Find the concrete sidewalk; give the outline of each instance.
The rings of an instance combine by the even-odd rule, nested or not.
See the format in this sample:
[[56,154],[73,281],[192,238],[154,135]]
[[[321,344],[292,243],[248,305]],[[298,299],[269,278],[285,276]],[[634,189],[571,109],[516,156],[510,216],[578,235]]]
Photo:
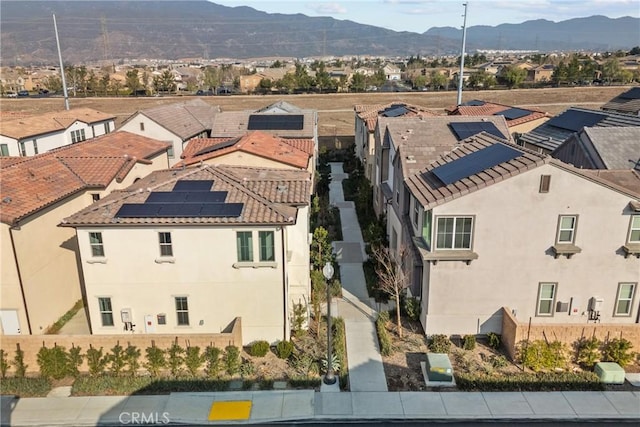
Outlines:
[[603,420],[640,421],[640,392],[496,392],[492,393],[468,392],[362,392],[320,393],[310,390],[286,391],[265,391],[190,393],[175,393],[159,396],[118,396],[14,399],[2,396],[2,425],[21,426],[76,426],[133,424],[133,417],[145,417],[152,424],[163,424],[167,422],[190,425],[215,424],[208,419],[213,402],[246,401],[252,403],[248,419],[214,423],[262,423],[275,421],[369,420],[380,419],[448,421],[459,420],[575,420]]
[[333,248],[340,270],[344,298],[338,302],[338,313],[345,321],[347,356],[349,372],[349,387],[352,392],[387,392],[387,385],[375,327],[376,316],[374,300],[369,298],[362,266],[367,257],[364,246],[364,242],[353,202],[344,200],[342,181],[347,178],[341,163],[331,163],[331,182],[329,188],[330,203],[339,208],[342,229],[343,241],[333,242]]

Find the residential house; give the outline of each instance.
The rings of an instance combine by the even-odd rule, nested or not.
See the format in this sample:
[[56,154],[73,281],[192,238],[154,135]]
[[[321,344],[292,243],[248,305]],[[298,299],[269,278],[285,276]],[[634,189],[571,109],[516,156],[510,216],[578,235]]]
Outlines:
[[579,168],[592,169],[634,169],[640,171],[640,127],[619,127],[613,128],[585,127],[581,131],[570,136],[567,140],[551,153],[552,157],[556,158],[566,163],[570,163]]
[[208,165],[219,164],[260,167],[296,169],[306,170],[313,175],[315,170],[314,143],[313,139],[293,139],[282,138],[260,131],[249,131],[243,136],[236,138],[207,138],[195,139],[188,144],[183,154],[183,160],[173,167],[180,167],[203,163]]
[[433,116],[438,115],[423,107],[400,102],[393,102],[386,104],[376,104],[372,105],[362,104],[358,104],[354,105],[355,119],[355,155],[360,160],[364,167],[366,177],[373,182],[374,161],[375,151],[375,138],[374,134],[377,122],[379,117],[402,117]]
[[640,117],[608,111],[594,110],[576,107],[571,107],[562,113],[554,117],[528,132],[522,134],[517,137],[517,143],[526,148],[545,154],[550,153],[556,149],[572,135],[585,127],[601,127],[605,128],[618,127],[636,127],[640,126]]
[[211,127],[215,116],[220,111],[218,107],[211,106],[201,99],[195,99],[187,102],[168,104],[138,111],[124,121],[120,129],[158,140],[170,142],[172,146],[169,152],[170,165],[172,166],[178,162],[188,141],[194,138],[205,138],[210,136]]
[[31,156],[71,144],[73,144],[107,134],[115,129],[115,116],[88,108],[75,109],[27,116],[2,121],[0,129],[0,156]]
[[397,80],[401,80],[401,72],[400,68],[399,68],[394,65],[390,64],[386,64],[383,68],[384,75],[386,80],[389,81]]
[[488,133],[484,132],[468,138],[449,152],[422,167],[419,171],[401,176],[407,200],[399,212],[406,225],[402,243],[407,249],[402,260],[414,281],[420,283],[421,321],[426,334],[474,334],[492,332],[501,333],[502,307],[509,306],[519,322],[588,324],[599,322],[637,325],[639,312],[637,291],[640,275],[640,176],[637,171],[593,171],[581,170],[552,158],[520,147]]
[[513,135],[527,132],[546,122],[552,115],[539,110],[527,108],[521,108],[478,100],[473,100],[464,103],[458,106],[454,106],[444,109],[450,115],[474,116],[503,115],[507,121],[510,133]]
[[90,321],[93,334],[161,333],[166,334],[222,332],[236,317],[242,317],[243,345],[259,339],[273,342],[289,339],[294,304],[308,304],[310,292],[309,265],[309,225],[310,175],[307,171],[220,165],[157,171],[120,192],[114,193],[97,203],[65,219],[62,226],[76,228]]
[[28,158],[0,157],[0,248],[0,319],[3,334],[41,334],[81,298],[82,276],[78,269],[77,256],[77,242],[73,230],[57,227],[62,219],[93,203],[114,190],[126,187],[152,171],[167,167],[168,144],[126,132],[119,131]]
[[527,75],[526,81],[537,83],[551,82],[553,74],[555,67],[553,64],[544,64],[534,67],[528,70]]
[[[511,138],[504,115],[492,115],[482,117],[449,116],[392,118],[379,118],[375,133],[375,167],[372,184],[373,188],[374,210],[378,216],[387,214],[389,242],[394,243],[394,234],[400,237],[402,219],[392,211],[399,212],[398,207],[407,204],[402,198],[402,176],[406,176],[434,160],[440,155],[450,151],[468,137],[483,131],[491,132],[495,135],[507,139]],[[395,209],[389,210],[389,206]]]
[[608,111],[634,115],[636,116],[640,116],[640,87],[635,87],[624,92],[612,99],[600,108],[605,111]]

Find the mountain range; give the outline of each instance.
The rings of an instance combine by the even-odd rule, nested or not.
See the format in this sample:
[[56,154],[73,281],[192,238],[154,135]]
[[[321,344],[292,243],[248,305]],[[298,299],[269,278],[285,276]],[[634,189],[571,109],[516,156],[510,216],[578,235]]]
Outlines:
[[[462,31],[450,27],[432,28],[424,33],[400,32],[328,17],[310,17],[300,14],[270,14],[247,7],[228,7],[202,0],[166,1],[3,1],[0,16],[0,45],[3,65],[53,64],[58,62],[54,26],[52,16],[56,18],[62,53],[65,62],[82,63],[98,60],[114,61],[119,59],[152,58],[158,59],[209,58],[305,57],[327,55],[424,55],[458,54]],[[639,44],[640,19],[628,17],[612,19],[600,15],[555,23],[543,20],[495,26],[472,26],[467,29],[467,52],[482,49],[538,50],[605,50],[628,49]]]

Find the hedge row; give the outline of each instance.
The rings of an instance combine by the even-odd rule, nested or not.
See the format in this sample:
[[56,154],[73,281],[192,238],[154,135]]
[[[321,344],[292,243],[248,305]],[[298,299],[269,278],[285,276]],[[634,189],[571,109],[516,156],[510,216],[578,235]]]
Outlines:
[[522,372],[520,373],[511,373],[507,375],[494,376],[487,374],[473,374],[461,373],[455,374],[456,385],[459,390],[468,391],[597,391],[604,390],[604,385],[600,383],[597,375],[591,372]]

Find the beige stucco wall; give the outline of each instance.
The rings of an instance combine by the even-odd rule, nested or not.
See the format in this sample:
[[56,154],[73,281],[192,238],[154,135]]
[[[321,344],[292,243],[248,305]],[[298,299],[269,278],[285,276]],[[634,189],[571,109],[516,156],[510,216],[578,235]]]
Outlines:
[[[640,282],[640,261],[633,257],[625,259],[620,249],[626,241],[630,219],[628,204],[631,198],[550,165],[545,165],[432,209],[435,224],[439,215],[475,215],[473,250],[479,257],[468,265],[459,261],[440,261],[437,265],[425,264],[425,277],[430,283],[423,286],[423,323],[427,334],[442,333],[451,334],[482,333],[501,330],[501,307],[508,306],[513,309],[519,322],[524,322],[533,316],[534,322],[542,324],[558,323],[587,324],[587,301],[593,296],[605,299],[600,315],[603,323],[637,323],[639,294],[637,290],[631,317],[614,317],[613,312],[619,282]],[[554,259],[549,248],[555,243],[558,216],[563,214],[579,214],[575,243],[583,251],[569,259],[563,256]],[[579,309],[577,315],[554,312],[552,317],[535,317],[539,282],[557,282],[556,302],[573,302]],[[538,192],[541,173],[552,175],[550,193]]]
[[[180,157],[183,151],[183,142],[181,138],[143,115],[138,113],[121,126],[118,130],[124,130],[132,133],[166,142],[171,142],[173,147],[174,157],[169,159],[169,166],[172,166],[180,161]],[[141,130],[140,123],[144,123],[144,130]]]
[[545,117],[539,119],[520,124],[509,128],[510,133],[513,135],[513,133],[526,133],[536,128],[544,123],[550,119]]
[[[272,342],[286,338],[285,290],[283,284],[283,262],[282,229],[278,227],[227,227],[156,227],[82,228],[77,230],[93,334],[111,334],[124,333],[119,310],[131,308],[137,333],[144,333],[144,315],[167,314],[167,325],[155,325],[156,333],[216,333],[222,331],[237,315],[243,318],[243,339],[245,344],[258,339],[265,339]],[[258,261],[259,247],[258,230],[273,230],[275,234],[275,268],[270,265],[237,268],[236,231],[253,231],[254,260]],[[159,257],[158,234],[161,230],[171,232],[174,258],[172,263],[158,263]],[[88,233],[92,231],[102,231],[105,255],[103,263],[92,263]],[[97,297],[110,297],[113,307],[115,327],[102,327]],[[188,296],[190,326],[177,326],[175,296]],[[291,276],[288,283],[296,285],[290,296],[294,297],[302,287],[308,287],[308,282]],[[302,237],[294,232],[288,238],[293,247]],[[297,263],[305,255],[297,254],[293,257]],[[291,270],[301,272],[301,266],[292,265]],[[306,273],[308,277],[308,260]]]
[[[205,160],[203,163],[209,165],[216,165],[218,164],[227,165],[269,168],[288,169],[300,169],[293,166],[249,153],[236,151],[221,156]],[[307,165],[310,167],[313,165]]]
[[[13,251],[11,242],[10,227],[6,224],[0,222],[0,263],[0,309],[5,310],[14,310],[17,312],[20,329],[21,334],[28,334],[27,319],[20,288],[19,276],[16,262],[13,256]],[[0,329],[0,333],[5,334],[4,330]]]

